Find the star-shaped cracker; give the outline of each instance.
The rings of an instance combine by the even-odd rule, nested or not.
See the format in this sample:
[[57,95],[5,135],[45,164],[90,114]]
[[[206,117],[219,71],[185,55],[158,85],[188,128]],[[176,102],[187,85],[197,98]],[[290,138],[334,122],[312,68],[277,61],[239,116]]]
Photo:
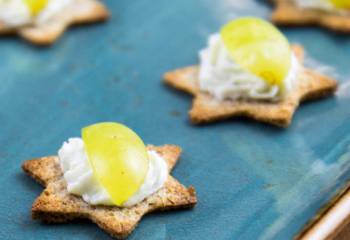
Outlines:
[[60,13],[53,17],[51,20],[44,24],[38,25],[32,25],[16,27],[9,27],[4,23],[0,21],[0,35],[9,34],[16,34],[34,44],[41,45],[48,45],[54,43],[64,32],[69,26],[77,24],[83,24],[101,21],[108,19],[109,13],[105,6],[97,0],[76,0],[68,6]]
[[[40,219],[45,222],[54,223],[66,222],[73,219],[80,218],[87,218],[114,237],[120,239],[127,237],[133,230],[141,219],[143,215],[153,211],[160,211],[179,208],[192,208],[197,202],[195,190],[193,187],[186,188],[169,174],[168,178],[163,188],[136,205],[129,208],[122,208],[107,206],[92,206],[87,203],[80,197],[68,193],[66,189],[66,183],[62,175],[62,173],[57,156],[51,156],[27,161],[22,166],[23,170],[29,175],[43,185],[45,189],[39,197],[34,202],[32,208],[32,215],[33,219]],[[152,146],[148,146],[148,150],[153,150],[160,154],[166,161],[170,172],[175,165],[181,153],[181,148],[176,146],[168,145],[158,147]]]
[[[264,101],[234,100],[227,100],[221,101],[217,100],[208,93],[201,91],[198,85],[198,66],[193,66],[166,73],[164,77],[166,83],[175,88],[189,93],[194,96],[193,104],[189,114],[192,122],[196,124],[207,123],[239,116],[246,117],[278,126],[283,127],[289,126],[294,113],[301,101],[311,100],[327,96],[333,94],[338,86],[336,81],[306,68],[302,68],[298,83],[296,90],[283,100],[276,103]],[[301,65],[303,64],[303,48],[296,45],[292,47]]]
[[272,21],[277,24],[282,25],[294,25],[298,26],[311,25],[319,25],[330,29],[336,31],[341,32],[350,33],[350,14],[341,14],[329,12],[321,10],[313,9],[304,9],[297,6],[293,0],[272,0],[276,3],[276,8],[272,15]]

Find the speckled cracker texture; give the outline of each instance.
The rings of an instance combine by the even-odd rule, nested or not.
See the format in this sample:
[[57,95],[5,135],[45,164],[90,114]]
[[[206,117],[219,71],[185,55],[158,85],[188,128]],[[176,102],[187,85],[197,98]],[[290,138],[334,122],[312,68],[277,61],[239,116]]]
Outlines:
[[[118,239],[126,238],[133,230],[144,215],[150,212],[181,208],[193,208],[197,201],[195,189],[192,187],[187,188],[178,182],[176,179],[169,175],[164,187],[135,206],[128,208],[123,208],[107,206],[92,206],[84,202],[82,198],[68,193],[66,189],[66,183],[62,175],[57,156],[52,156],[26,161],[22,165],[24,171],[30,176],[43,185],[45,189],[39,197],[34,202],[32,208],[32,215],[33,219],[39,219],[45,222],[52,223],[59,223],[78,218],[85,218],[89,219],[112,236]],[[181,153],[181,148],[171,145],[159,146],[161,147],[149,146],[147,147],[157,152],[166,160],[170,172],[175,165],[179,158]]]
[[[311,70],[303,68],[299,78],[298,85],[295,91],[282,101],[277,103],[264,101],[230,100],[219,101],[208,93],[200,90],[198,84],[198,66],[192,66],[166,73],[163,78],[167,84],[179,90],[192,94],[194,97],[192,108],[189,113],[191,121],[196,124],[202,124],[235,117],[246,117],[281,127],[289,127],[294,113],[301,101],[312,100],[331,95],[336,91],[337,85],[336,81]],[[303,47],[294,45],[293,50],[302,66],[303,63]]]
[[320,10],[314,9],[304,9],[300,8],[291,0],[274,0],[276,7],[272,15],[272,21],[279,25],[295,26],[316,25],[322,26],[331,30],[339,32],[350,33],[350,12],[346,15],[341,15],[337,13],[332,13]]
[[6,26],[6,24],[0,21],[0,34],[16,34],[22,37],[32,43],[38,45],[49,45],[55,42],[65,31],[69,26],[77,24],[83,24],[101,21],[108,19],[109,13],[105,6],[97,0],[75,0],[73,4],[69,5],[62,13],[58,14],[52,19],[48,22],[44,24],[40,25],[32,25],[24,26],[13,28]]

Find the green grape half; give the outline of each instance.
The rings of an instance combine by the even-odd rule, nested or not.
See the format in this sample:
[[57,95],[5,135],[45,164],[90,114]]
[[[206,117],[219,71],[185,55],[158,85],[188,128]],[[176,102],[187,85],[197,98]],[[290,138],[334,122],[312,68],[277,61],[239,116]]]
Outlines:
[[336,7],[342,9],[350,9],[350,0],[328,0]]
[[92,125],[82,129],[82,138],[84,142],[89,162],[97,179],[100,183],[107,191],[115,204],[120,206],[139,190],[145,179],[148,170],[149,162],[147,150],[143,142],[136,133],[122,124],[110,122],[105,122]]
[[289,42],[280,31],[271,24],[261,19],[253,17],[245,17],[233,21],[224,26],[221,30],[221,37],[230,54],[234,61],[249,71],[265,80],[265,81],[271,85],[282,85],[283,81],[289,72],[291,65],[291,54],[292,54]]
[[25,3],[30,10],[31,14],[34,16],[38,15],[47,5],[48,4],[48,0],[24,0]]

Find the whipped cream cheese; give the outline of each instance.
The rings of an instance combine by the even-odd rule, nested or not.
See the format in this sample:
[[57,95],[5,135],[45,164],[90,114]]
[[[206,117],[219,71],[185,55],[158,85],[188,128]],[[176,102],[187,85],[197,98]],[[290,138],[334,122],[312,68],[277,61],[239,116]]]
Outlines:
[[16,27],[29,24],[35,24],[39,25],[49,21],[56,15],[62,11],[66,7],[75,0],[49,0],[46,7],[36,16],[32,16],[29,8],[23,0],[0,0],[0,21],[11,27]]
[[224,44],[219,33],[217,33],[210,36],[208,42],[208,47],[200,51],[199,86],[201,90],[209,92],[212,95],[219,100],[232,99],[230,100],[243,99],[277,101],[291,92],[295,87],[298,79],[299,65],[296,55],[292,54],[291,68],[286,78],[284,79],[282,88],[276,85],[271,86],[263,79],[256,75],[246,70],[241,66],[234,62]]
[[[64,142],[58,153],[59,160],[61,168],[64,174],[63,176],[67,183],[67,188],[68,192],[82,197],[84,201],[92,205],[114,205],[113,201],[105,189],[97,180],[94,176],[93,171],[89,163],[85,150],[84,143],[81,138],[71,138],[66,142]],[[158,154],[154,151],[148,151],[149,157],[149,168],[143,184],[138,191],[125,202],[123,204],[124,207],[130,207],[144,200],[145,198],[159,190],[164,184],[168,175],[168,169],[165,160]]]
[[294,0],[297,5],[302,8],[309,8],[327,11],[331,12],[335,12],[339,14],[344,14],[349,11],[342,9],[337,8],[328,0]]

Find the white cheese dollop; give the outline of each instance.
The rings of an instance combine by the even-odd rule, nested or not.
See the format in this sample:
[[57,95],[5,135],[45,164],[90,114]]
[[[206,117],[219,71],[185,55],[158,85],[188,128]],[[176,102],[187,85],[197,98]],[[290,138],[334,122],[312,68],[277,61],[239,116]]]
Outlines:
[[39,25],[47,22],[51,20],[55,16],[62,11],[75,0],[48,0],[47,6],[36,16],[32,16],[30,10],[24,1],[25,0],[0,0],[0,21],[10,27],[16,27],[31,24],[35,24]]
[[258,76],[246,70],[238,64],[233,61],[221,38],[220,34],[216,33],[209,37],[208,46],[206,49],[201,50],[199,55],[200,59],[199,80],[199,86],[201,90],[209,92],[212,95],[219,100],[232,99],[247,99],[260,100],[277,101],[294,89],[298,78],[299,68],[299,64],[296,56],[292,53],[292,61],[291,68],[288,75],[283,82],[283,90],[278,86],[271,86]]
[[[64,142],[58,153],[61,168],[64,174],[64,178],[67,183],[67,188],[68,192],[82,197],[84,201],[92,205],[114,205],[113,201],[106,190],[97,180],[94,176],[93,171],[89,163],[85,150],[84,143],[81,138],[71,138],[66,142]],[[148,151],[149,157],[149,168],[143,184],[138,191],[123,204],[124,207],[130,207],[142,201],[147,197],[162,188],[168,176],[168,169],[165,160],[158,154],[154,151]]]
[[49,21],[55,16],[60,13],[68,6],[74,2],[74,0],[49,0],[48,4],[42,12],[36,17],[35,22],[37,24],[43,24]]

